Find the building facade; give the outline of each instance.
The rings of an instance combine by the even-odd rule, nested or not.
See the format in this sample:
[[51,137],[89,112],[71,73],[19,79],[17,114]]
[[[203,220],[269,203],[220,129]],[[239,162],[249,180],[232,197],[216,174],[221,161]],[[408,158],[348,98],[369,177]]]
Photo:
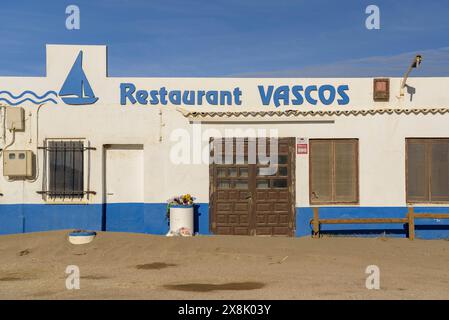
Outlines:
[[[417,211],[449,213],[449,78],[410,78],[401,90],[401,78],[378,79],[368,78],[296,78],[120,78],[107,76],[107,46],[47,45],[46,77],[0,77],[1,127],[0,234],[20,233],[60,229],[84,229],[164,234],[169,230],[166,215],[166,199],[187,192],[196,197],[195,216],[196,231],[200,234],[223,234],[311,236],[312,207],[320,207],[320,216],[329,218],[374,217],[405,217],[409,205]],[[324,225],[321,231],[341,235],[387,235],[403,237],[407,234],[403,224],[373,225]],[[449,237],[449,225],[442,219],[421,219],[416,227],[416,236],[423,238]]]

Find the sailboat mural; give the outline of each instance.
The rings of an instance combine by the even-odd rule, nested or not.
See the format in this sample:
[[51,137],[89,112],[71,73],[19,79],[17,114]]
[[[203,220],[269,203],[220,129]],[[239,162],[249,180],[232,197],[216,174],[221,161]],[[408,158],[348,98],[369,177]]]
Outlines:
[[95,103],[98,99],[98,97],[95,97],[94,93],[82,68],[82,61],[83,53],[84,52],[80,51],[60,91],[59,90],[59,95],[63,101],[67,104],[72,105],[86,105]]

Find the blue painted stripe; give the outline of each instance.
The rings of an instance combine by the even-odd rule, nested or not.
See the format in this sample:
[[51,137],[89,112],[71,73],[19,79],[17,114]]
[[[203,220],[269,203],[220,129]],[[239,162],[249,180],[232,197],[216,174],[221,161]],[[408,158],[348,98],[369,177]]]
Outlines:
[[[100,230],[143,233],[163,235],[167,233],[169,226],[166,217],[166,203],[113,203],[115,204],[59,205],[33,204],[0,204],[0,234],[6,234],[64,229]],[[361,236],[380,236],[407,237],[407,226],[403,224],[341,224],[337,225],[322,225],[323,234]],[[321,207],[320,212],[320,218],[370,218],[381,217],[404,218],[407,213],[407,207]],[[415,221],[416,237],[425,239],[449,238],[449,220],[429,219],[419,219]],[[298,207],[296,211],[296,236],[311,236],[311,231],[310,221],[313,217],[313,210],[309,207]],[[194,204],[195,232],[202,234],[210,234],[209,225],[209,209],[207,203]],[[449,213],[449,207],[415,207],[415,212]]]
[[[408,232],[407,224],[377,224],[343,224],[321,225],[321,233],[336,236],[356,236],[375,237],[379,236],[400,237],[406,237]],[[392,218],[405,218],[408,211],[408,207],[320,207],[319,212],[320,218],[381,218],[385,217]],[[417,219],[415,222],[415,237],[425,239],[449,238],[449,220],[427,219]],[[297,225],[296,236],[309,236],[313,233],[310,221],[313,217],[313,209],[309,207],[301,207],[296,210]],[[424,212],[449,213],[449,207],[415,207],[415,212]]]
[[[16,233],[68,229],[97,230],[144,233],[164,235],[168,232],[169,226],[166,216],[166,203],[116,203],[112,204],[87,204],[83,205],[53,204],[0,204],[0,234],[12,234]],[[199,203],[194,205],[195,232],[202,234],[209,234],[208,204]]]

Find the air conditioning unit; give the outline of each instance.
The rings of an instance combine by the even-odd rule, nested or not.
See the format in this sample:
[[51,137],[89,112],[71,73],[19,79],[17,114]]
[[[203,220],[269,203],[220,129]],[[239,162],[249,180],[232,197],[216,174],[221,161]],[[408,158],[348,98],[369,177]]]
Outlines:
[[32,163],[33,156],[33,152],[29,150],[3,150],[3,174],[4,176],[25,178],[32,177],[33,173]]

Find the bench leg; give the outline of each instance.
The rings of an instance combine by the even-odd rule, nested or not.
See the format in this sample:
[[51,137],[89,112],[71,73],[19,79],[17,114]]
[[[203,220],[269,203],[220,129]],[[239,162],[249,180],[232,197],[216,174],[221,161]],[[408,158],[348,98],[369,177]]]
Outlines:
[[414,208],[410,207],[408,209],[408,230],[409,238],[410,240],[414,240],[415,236],[414,216]]
[[314,217],[313,218],[313,233],[312,237],[315,238],[319,238],[319,217],[318,208],[314,207],[316,208],[313,208]]

